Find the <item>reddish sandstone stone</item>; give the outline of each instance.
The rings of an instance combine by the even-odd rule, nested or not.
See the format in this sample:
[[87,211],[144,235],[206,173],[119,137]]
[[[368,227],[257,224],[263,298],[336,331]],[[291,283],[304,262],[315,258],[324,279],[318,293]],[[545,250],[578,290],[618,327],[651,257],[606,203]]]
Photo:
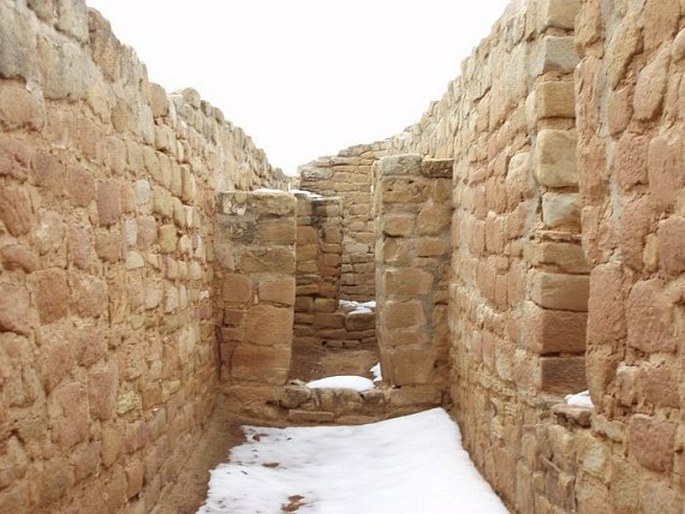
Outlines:
[[293,305],[295,301],[295,278],[286,278],[284,279],[267,281],[260,284],[258,288],[258,296],[260,301],[272,302],[287,305]]
[[671,422],[659,420],[653,417],[635,413],[631,418],[628,424],[628,448],[642,466],[660,473],[669,472],[673,469],[674,449],[674,442],[677,425]]
[[525,339],[530,349],[541,354],[572,353],[579,354],[585,351],[587,313],[578,312],[543,309],[531,302],[525,302],[525,316],[522,322],[523,329],[526,335]]
[[11,234],[16,237],[27,234],[33,225],[33,212],[30,198],[26,191],[21,190],[9,187],[4,187],[0,189],[0,220]]
[[255,382],[261,382],[276,385],[283,385],[287,380],[290,364],[291,353],[290,348],[261,346],[261,345],[240,344],[236,346],[231,358],[231,376],[236,379]]
[[647,171],[648,139],[644,136],[640,135],[636,135],[630,132],[625,132],[619,141],[616,148],[613,167],[617,175],[618,181],[622,188],[627,191],[640,184],[645,184],[648,182]]
[[56,195],[63,195],[64,187],[64,167],[58,158],[51,154],[42,150],[38,150],[33,156],[32,165],[34,177],[37,185],[45,188]]
[[30,162],[30,152],[28,146],[23,140],[6,136],[0,137],[0,176],[6,176],[23,182],[28,177],[28,169]]
[[65,378],[71,374],[75,366],[74,355],[70,343],[59,338],[59,335],[48,332],[41,342],[42,353],[41,356],[41,362],[45,388],[48,393],[56,388]]
[[15,270],[20,269],[27,273],[33,272],[38,268],[39,264],[38,256],[28,247],[23,245],[12,245],[3,247],[0,251],[0,255],[2,259],[2,265],[7,270]]
[[90,405],[90,410],[91,416],[95,419],[107,420],[112,416],[116,404],[116,400],[118,384],[118,377],[117,368],[112,362],[94,371],[89,374],[88,383],[88,394]]
[[643,265],[643,255],[645,238],[648,233],[652,231],[655,227],[656,216],[653,199],[653,195],[644,195],[631,201],[624,207],[620,223],[620,241],[624,263],[637,270],[641,270]]
[[41,130],[45,123],[45,110],[40,98],[31,92],[28,88],[17,83],[7,83],[0,88],[0,126],[3,126],[5,130],[13,130],[21,128],[37,131]]
[[409,328],[415,326],[424,326],[427,322],[424,312],[422,303],[417,301],[408,301],[404,302],[388,301],[385,306],[381,311],[381,317],[383,325],[388,331],[397,328]]
[[62,448],[70,448],[87,437],[90,431],[90,420],[88,414],[88,398],[84,386],[76,381],[62,385],[52,392],[49,400],[50,404],[48,408],[51,418],[51,422],[57,433],[57,440]]
[[24,287],[7,283],[0,283],[0,330],[15,332],[21,334],[29,334],[30,328],[29,293]]
[[41,322],[46,324],[57,320],[67,315],[69,307],[69,291],[65,271],[57,268],[51,268],[46,270],[38,271],[34,273],[35,281],[35,287],[34,292],[39,315]]
[[69,168],[68,175],[67,188],[73,205],[79,207],[87,207],[95,198],[96,192],[95,181],[91,172],[79,166],[74,166]]
[[626,332],[626,324],[623,288],[623,268],[621,262],[613,262],[603,265],[597,266],[592,271],[590,279],[590,289],[588,327],[588,343],[593,344],[608,344],[624,339]]
[[589,277],[581,275],[570,275],[535,271],[529,277],[531,299],[542,307],[552,309],[576,311],[582,312],[587,310],[587,306],[589,294]]
[[118,221],[122,211],[121,206],[121,197],[119,185],[113,181],[99,181],[97,188],[97,202],[99,221],[100,226],[106,226],[114,224]]
[[644,363],[640,368],[637,379],[642,394],[647,402],[658,407],[667,407],[678,408],[680,404],[680,398],[678,385],[677,374],[670,365],[656,365],[649,363]]
[[655,279],[636,283],[631,290],[626,307],[627,323],[627,341],[628,345],[646,352],[671,352],[677,350],[677,336],[672,333],[673,327],[671,321],[673,306],[666,296],[661,282]]
[[82,446],[73,453],[72,460],[74,468],[74,475],[76,483],[77,483],[91,476],[95,473],[100,462],[100,443],[96,441],[92,441]]
[[668,275],[676,277],[685,272],[685,218],[678,216],[674,216],[659,223],[657,234],[659,245],[659,257],[662,270]]
[[294,314],[291,308],[282,308],[269,305],[257,305],[249,310],[247,316],[247,331],[246,333],[247,341],[259,345],[271,345],[288,344],[292,339],[292,335]]
[[585,356],[574,356],[572,357],[541,357],[540,362],[540,384],[541,390],[548,392],[565,393],[584,390],[586,388],[585,365]]
[[107,294],[107,286],[105,281],[95,277],[86,275],[82,276],[73,273],[70,280],[71,284],[71,304],[72,310],[82,318],[93,317],[98,317],[106,310],[108,301]]
[[649,182],[649,188],[652,194],[651,200],[657,208],[666,209],[672,205],[676,198],[678,193],[685,185],[685,175],[682,171],[683,167],[683,144],[681,136],[675,132],[669,135],[660,135],[651,140],[649,145],[647,163]]
[[250,277],[246,275],[229,273],[224,275],[221,280],[222,288],[222,297],[225,302],[234,303],[242,303],[247,302],[251,299],[252,293],[252,286]]
[[100,259],[113,263],[121,261],[123,257],[124,247],[121,231],[115,230],[99,229],[95,235],[95,249]]

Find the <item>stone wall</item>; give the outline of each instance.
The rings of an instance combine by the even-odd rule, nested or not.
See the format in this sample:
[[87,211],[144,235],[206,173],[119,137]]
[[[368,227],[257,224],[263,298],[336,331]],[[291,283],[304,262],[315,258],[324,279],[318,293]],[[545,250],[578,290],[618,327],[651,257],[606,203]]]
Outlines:
[[373,209],[376,214],[376,282],[378,318],[378,341],[383,379],[388,385],[414,391],[418,395],[435,396],[446,389],[449,337],[447,314],[448,290],[451,278],[450,267],[451,252],[450,235],[452,208],[451,182],[453,163],[451,159],[423,159],[418,155],[403,155],[382,158],[375,166],[376,183]]
[[334,157],[323,157],[300,167],[300,188],[325,196],[339,196],[342,200],[342,218],[343,236],[342,269],[340,295],[343,299],[362,301],[372,300],[375,294],[374,283],[374,218],[372,210],[372,189],[373,181],[372,166],[374,162],[384,155],[385,144],[381,142],[367,145],[357,145],[344,150]]
[[[226,393],[231,410],[265,419],[276,417],[267,406],[268,400],[275,397],[275,386],[284,386],[288,377],[291,360],[295,295],[295,254],[297,202],[292,193],[271,191],[244,192],[220,192],[214,239],[217,264],[216,280],[218,313],[222,318],[220,343],[221,374],[220,379],[221,389]],[[261,401],[256,403],[249,398],[257,398]]]
[[284,178],[242,132],[224,120],[222,114],[190,89],[168,97],[162,88],[148,82],[144,65],[112,35],[108,23],[78,0],[69,2],[1,0],[0,5],[0,479],[0,512],[55,512],[150,511],[166,485],[172,482],[201,435],[215,402],[217,359],[214,316],[212,223],[215,207],[215,190],[284,185]]
[[449,319],[451,331],[450,370],[450,399],[472,458],[511,507],[522,512],[543,512],[551,503],[564,510],[574,500],[566,494],[572,479],[543,458],[543,445],[538,428],[555,420],[551,407],[563,394],[585,389],[585,331],[588,297],[588,268],[581,245],[579,196],[575,154],[576,148],[573,72],[578,61],[575,51],[573,31],[578,2],[546,0],[524,2],[512,2],[489,35],[462,65],[462,75],[451,83],[441,101],[434,103],[419,123],[388,141],[387,154],[416,153],[426,157],[454,159],[452,194],[455,209],[452,224],[452,281],[450,286]]

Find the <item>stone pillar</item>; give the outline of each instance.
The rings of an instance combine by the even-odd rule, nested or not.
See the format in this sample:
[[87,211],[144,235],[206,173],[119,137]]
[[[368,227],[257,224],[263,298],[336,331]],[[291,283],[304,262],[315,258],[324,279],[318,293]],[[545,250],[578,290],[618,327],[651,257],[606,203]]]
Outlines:
[[[575,125],[575,105],[573,72],[578,61],[573,44],[573,36],[545,35],[537,46],[532,72],[536,77],[536,85],[528,100],[530,124],[534,132],[531,165],[541,204],[536,228],[524,248],[524,257],[530,267],[527,277],[526,300],[522,310],[522,330],[524,346],[539,356],[539,372],[532,384],[535,389],[548,392],[569,393],[585,389],[585,342],[589,289],[589,270],[581,244],[580,215],[581,208],[576,161],[577,139]],[[569,4],[566,9],[556,9],[560,3],[551,3],[544,12],[547,17],[544,26],[573,26],[571,14],[577,11],[578,6]]]
[[215,236],[217,304],[220,321],[221,386],[243,408],[255,410],[246,396],[262,406],[272,396],[274,387],[286,384],[290,365],[293,330],[293,308],[295,297],[295,268],[296,200],[292,194],[283,192],[224,192],[218,195]]
[[452,160],[423,159],[417,155],[402,155],[383,158],[376,166],[375,210],[376,214],[376,252],[377,332],[383,378],[391,385],[406,388],[439,388],[445,379],[449,338],[447,311],[451,248],[450,233],[452,211],[451,192]]

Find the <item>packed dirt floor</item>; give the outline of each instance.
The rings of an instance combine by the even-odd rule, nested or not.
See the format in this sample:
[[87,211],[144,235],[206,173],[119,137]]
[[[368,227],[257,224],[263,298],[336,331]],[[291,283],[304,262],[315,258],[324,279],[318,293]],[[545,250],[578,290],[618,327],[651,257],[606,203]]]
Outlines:
[[222,462],[226,461],[231,448],[240,444],[245,440],[240,423],[234,416],[230,416],[221,406],[217,406],[210,419],[209,426],[202,442],[185,465],[181,474],[171,489],[163,492],[157,505],[151,514],[194,514],[204,502],[207,496],[207,488],[209,481],[209,471]]

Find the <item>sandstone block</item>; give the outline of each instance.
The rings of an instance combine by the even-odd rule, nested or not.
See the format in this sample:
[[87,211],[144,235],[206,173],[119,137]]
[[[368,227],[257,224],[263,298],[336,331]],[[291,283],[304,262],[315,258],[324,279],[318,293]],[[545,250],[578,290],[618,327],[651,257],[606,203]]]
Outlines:
[[589,272],[589,267],[582,246],[578,244],[549,242],[531,242],[524,247],[524,256],[527,262],[537,267],[542,265],[553,266],[559,271],[573,273],[578,273]]
[[28,170],[30,163],[30,151],[26,142],[21,139],[4,136],[0,138],[0,176],[7,176],[23,182],[28,177]]
[[451,221],[451,212],[447,207],[439,205],[429,205],[423,207],[419,212],[416,223],[419,235],[438,235],[444,232],[449,228]]
[[151,195],[152,191],[150,183],[146,179],[141,179],[136,181],[133,185],[134,194],[136,203],[139,206],[143,206],[149,204],[151,200]]
[[659,223],[657,232],[660,264],[663,271],[668,275],[676,277],[685,272],[685,218],[680,216],[674,216]]
[[677,426],[674,422],[663,421],[641,414],[634,414],[628,424],[628,446],[641,465],[649,469],[660,473],[669,472],[673,469],[674,447],[675,435]]
[[631,291],[626,306],[627,332],[627,345],[648,353],[659,352],[671,352],[677,350],[677,336],[673,332],[673,327],[670,322],[674,306],[668,299],[662,288],[662,284],[658,279],[636,282]]
[[0,125],[6,130],[12,130],[24,128],[36,131],[41,130],[45,123],[45,110],[40,99],[26,88],[16,84],[10,83],[0,87]]
[[262,241],[267,244],[278,245],[291,245],[295,243],[296,237],[296,226],[293,219],[287,220],[283,220],[266,222],[260,222],[258,225],[258,234]]
[[530,283],[529,287],[531,299],[541,307],[551,309],[586,312],[589,295],[589,277],[581,275],[570,275],[535,271],[529,274]]
[[420,173],[422,161],[423,160],[421,156],[416,154],[403,154],[405,155],[388,156],[381,159],[376,164],[378,177],[389,175],[417,175]]
[[625,337],[626,327],[625,308],[623,294],[623,270],[620,262],[613,262],[596,266],[592,271],[590,281],[589,313],[588,326],[588,342],[592,344],[606,344],[621,340]]
[[585,350],[587,314],[583,312],[578,312],[543,309],[531,302],[525,302],[524,307],[524,319],[522,323],[526,343],[530,349],[543,355],[548,354],[565,353],[582,354]]
[[657,136],[651,140],[648,148],[647,165],[649,188],[652,194],[651,201],[654,206],[661,209],[667,209],[671,207],[676,199],[678,191],[685,186],[685,176],[682,172],[683,160],[683,140],[680,134],[672,131],[670,134]]
[[532,69],[535,76],[538,76],[548,72],[572,73],[579,61],[575,49],[573,36],[545,36],[539,46],[537,55],[532,65]]
[[30,198],[26,191],[10,187],[3,187],[0,191],[0,219],[10,233],[16,237],[23,235],[29,232],[33,223],[33,213]]
[[88,394],[91,416],[95,419],[107,420],[113,415],[116,404],[117,391],[118,387],[118,378],[117,367],[112,363],[110,363],[90,373],[88,380]]
[[221,280],[222,286],[222,297],[225,302],[234,303],[242,303],[247,302],[251,299],[252,293],[252,286],[250,277],[246,275],[236,274],[229,274],[224,275]]
[[430,195],[430,189],[427,185],[410,178],[385,178],[380,181],[381,195],[381,200],[384,205],[398,203],[402,204],[413,203],[424,203]]
[[75,382],[62,385],[52,392],[48,408],[52,423],[56,430],[59,444],[63,448],[70,448],[87,437],[90,431],[89,425],[90,421],[88,411],[88,400],[86,391],[82,384]]
[[387,330],[391,330],[401,328],[409,328],[415,326],[424,326],[427,322],[422,303],[418,301],[408,301],[404,302],[388,301],[380,312],[383,325]]
[[434,279],[433,274],[421,269],[415,268],[410,268],[406,269],[386,269],[383,274],[383,284],[385,296],[394,300],[414,299],[417,296],[429,294],[432,290]]
[[577,356],[573,357],[540,357],[540,387],[542,391],[554,393],[565,394],[581,391],[586,389],[585,367],[585,356]]
[[543,31],[550,27],[566,29],[573,29],[575,25],[575,18],[580,8],[580,0],[544,0],[538,8],[540,12],[540,21],[539,30]]
[[580,218],[581,202],[580,195],[576,193],[544,193],[542,196],[542,201],[543,221],[546,227],[552,228],[564,225],[580,225]]
[[293,274],[295,270],[295,256],[294,251],[288,248],[283,248],[261,249],[258,248],[244,251],[240,256],[240,262],[239,267],[240,271],[247,273],[276,273]]
[[177,230],[175,224],[166,224],[159,227],[157,243],[158,242],[161,254],[171,254],[175,252],[177,245]]
[[536,107],[536,114],[538,118],[575,118],[575,102],[574,83],[571,81],[549,81],[541,83],[537,86],[535,95]]
[[408,350],[396,350],[388,354],[384,360],[383,371],[384,380],[388,381],[391,385],[396,386],[417,385],[429,383],[436,378],[434,375],[434,358],[429,351]]
[[121,214],[121,198],[119,185],[115,181],[98,182],[97,193],[97,202],[99,221],[100,226],[106,226],[114,224],[118,221]]
[[635,117],[640,120],[648,120],[652,119],[660,112],[662,107],[667,84],[668,77],[667,73],[670,62],[670,49],[663,49],[656,57],[653,61],[643,68],[638,77],[633,101],[634,113]]
[[267,305],[257,305],[249,310],[247,316],[247,331],[246,333],[247,341],[259,345],[288,345],[292,341],[294,314],[291,308],[284,308]]
[[34,271],[38,268],[39,264],[38,256],[29,247],[22,245],[11,245],[0,248],[0,256],[3,267],[7,270],[22,270],[27,273],[30,273]]
[[295,278],[285,278],[283,279],[266,281],[261,283],[258,288],[258,293],[259,301],[278,303],[285,305],[294,305],[295,301]]
[[233,352],[230,365],[230,374],[234,379],[278,385],[283,385],[287,380],[290,364],[291,353],[289,347],[274,347],[246,344],[238,344]]
[[70,198],[73,205],[79,207],[86,207],[96,198],[96,185],[91,172],[79,166],[69,167],[67,187]]
[[393,237],[399,237],[397,236],[406,237],[413,233],[416,222],[415,218],[411,216],[387,215],[382,218],[383,233],[388,236]]
[[319,297],[314,299],[313,310],[316,312],[333,313],[337,308],[337,300],[334,298],[323,298]]
[[57,268],[51,268],[49,269],[35,272],[35,288],[34,292],[39,315],[41,322],[47,324],[57,320],[67,315],[69,306],[69,291],[65,271]]
[[538,132],[535,147],[535,175],[540,184],[549,187],[563,187],[574,186],[578,184],[576,161],[576,153],[577,139],[575,133],[570,131],[546,129]]
[[0,330],[14,332],[21,334],[29,334],[30,328],[29,293],[25,288],[15,285],[7,283],[0,283]]
[[448,244],[445,239],[424,237],[416,241],[416,251],[417,257],[438,257],[442,256],[447,252]]

